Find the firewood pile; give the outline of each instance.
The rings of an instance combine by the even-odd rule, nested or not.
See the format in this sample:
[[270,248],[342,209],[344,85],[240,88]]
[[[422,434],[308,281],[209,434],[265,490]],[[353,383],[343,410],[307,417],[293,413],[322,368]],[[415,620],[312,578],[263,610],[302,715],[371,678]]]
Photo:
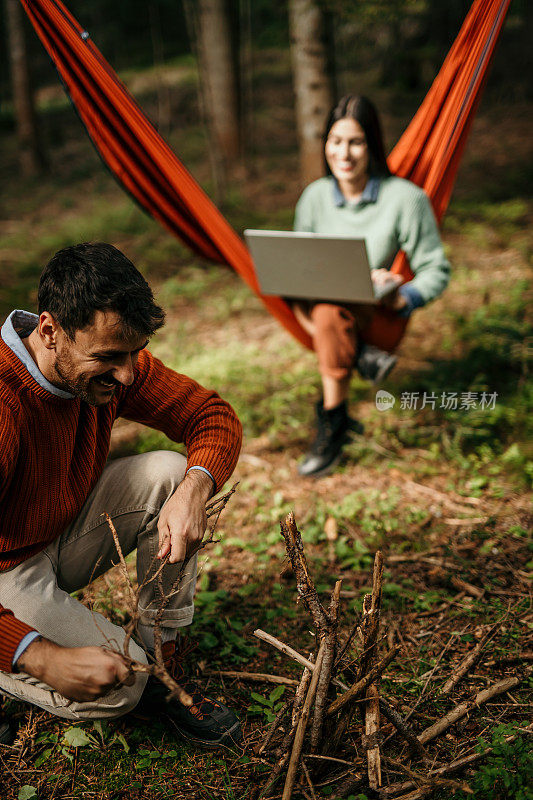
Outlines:
[[[438,788],[448,789],[451,796],[457,789],[472,794],[467,782],[454,778],[489,753],[472,752],[445,764],[437,762],[437,754],[431,752],[431,743],[458,721],[477,711],[480,706],[518,686],[531,670],[526,667],[522,672],[490,684],[447,712],[423,730],[415,730],[408,714],[397,712],[398,702],[380,689],[380,678],[394,659],[402,659],[402,647],[391,645],[382,654],[383,644],[388,639],[381,620],[383,576],[383,555],[378,551],[375,556],[371,592],[364,597],[360,617],[340,642],[339,617],[341,581],[337,581],[326,608],[321,601],[309,571],[301,536],[292,513],[280,524],[287,554],[296,582],[298,601],[310,615],[316,640],[315,652],[305,656],[264,631],[255,631],[256,636],[284,653],[304,667],[292,701],[284,704],[267,731],[255,754],[271,766],[270,773],[252,793],[254,800],[278,797],[287,800],[294,796],[315,800],[320,787],[328,785],[333,788],[332,798],[345,798],[362,791],[368,796],[388,800],[413,800],[429,796]],[[462,678],[473,669],[501,623],[497,623],[487,630],[477,644],[454,669],[439,692],[444,702]],[[386,755],[393,738],[396,754],[401,743],[400,758]],[[384,780],[382,768],[385,764],[387,773],[396,775],[394,782]],[[358,657],[354,662],[353,649],[358,644]],[[531,733],[533,726],[522,728],[523,734]]]

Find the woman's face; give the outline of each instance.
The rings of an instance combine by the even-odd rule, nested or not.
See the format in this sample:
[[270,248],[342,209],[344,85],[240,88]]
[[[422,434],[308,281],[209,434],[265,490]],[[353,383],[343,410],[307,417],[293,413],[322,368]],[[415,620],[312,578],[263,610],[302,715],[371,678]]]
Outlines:
[[352,118],[342,118],[333,124],[329,132],[325,146],[325,154],[328,165],[332,173],[340,184],[345,183],[364,186],[368,177],[368,168],[369,162],[368,149],[364,132],[360,124]]

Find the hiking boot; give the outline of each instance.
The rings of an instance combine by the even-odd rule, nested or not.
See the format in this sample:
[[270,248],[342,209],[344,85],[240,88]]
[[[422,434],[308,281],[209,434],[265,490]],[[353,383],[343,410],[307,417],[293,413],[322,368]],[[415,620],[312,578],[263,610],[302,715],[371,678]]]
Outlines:
[[360,375],[371,382],[375,385],[380,384],[391,371],[397,362],[397,356],[370,344],[363,344],[359,351],[356,361],[356,367]]
[[204,696],[197,685],[186,677],[182,662],[185,649],[176,640],[163,643],[163,659],[168,672],[174,679],[192,698],[194,704],[188,708],[174,698],[167,702],[169,691],[160,681],[150,676],[138,707],[141,712],[146,711],[152,715],[155,712],[162,711],[170,717],[180,733],[186,738],[206,747],[233,746],[239,744],[242,738],[242,732],[240,723],[235,713],[224,705],[208,697]]
[[14,736],[13,731],[9,722],[3,715],[0,711],[0,744],[7,745],[12,745],[14,741]]
[[298,466],[298,473],[302,476],[317,476],[323,474],[337,464],[340,459],[342,450],[349,438],[349,432],[353,430],[362,431],[362,427],[348,416],[346,403],[344,402],[332,409],[324,409],[322,400],[316,405],[317,421],[317,435],[310,448]]

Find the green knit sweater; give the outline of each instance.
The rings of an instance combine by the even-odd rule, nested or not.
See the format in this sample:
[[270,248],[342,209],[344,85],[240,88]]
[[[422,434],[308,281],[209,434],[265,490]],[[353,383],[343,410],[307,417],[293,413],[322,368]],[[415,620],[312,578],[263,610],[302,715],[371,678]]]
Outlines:
[[371,268],[390,267],[398,250],[404,250],[415,278],[403,288],[408,289],[411,307],[421,306],[439,295],[449,282],[450,266],[445,256],[435,218],[428,199],[424,191],[409,181],[393,176],[381,179],[370,179],[360,200],[354,203],[346,202],[333,176],[328,176],[312,183],[303,192],[296,206],[294,230],[318,233],[348,235],[365,239]]

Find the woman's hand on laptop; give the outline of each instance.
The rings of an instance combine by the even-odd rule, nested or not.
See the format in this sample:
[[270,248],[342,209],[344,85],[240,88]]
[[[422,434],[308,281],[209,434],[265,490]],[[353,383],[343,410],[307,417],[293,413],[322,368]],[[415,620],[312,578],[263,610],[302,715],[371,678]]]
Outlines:
[[380,268],[372,270],[371,275],[374,286],[377,289],[385,286],[390,283],[396,284],[396,288],[388,293],[379,301],[381,305],[396,311],[399,311],[407,305],[406,298],[397,291],[402,283],[401,277],[384,268]]

